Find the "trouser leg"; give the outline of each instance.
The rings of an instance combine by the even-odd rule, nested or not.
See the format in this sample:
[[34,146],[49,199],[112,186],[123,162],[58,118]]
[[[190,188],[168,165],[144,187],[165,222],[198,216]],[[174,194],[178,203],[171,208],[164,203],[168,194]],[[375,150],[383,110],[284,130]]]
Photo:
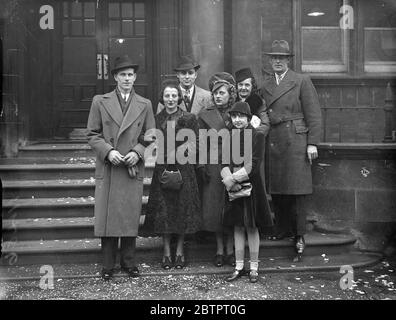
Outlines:
[[136,237],[121,237],[121,248],[120,263],[121,267],[126,268],[131,268],[135,266],[135,253],[136,241]]
[[305,208],[304,203],[306,200],[306,196],[304,195],[299,195],[295,196],[295,204],[296,210],[295,208],[296,216],[296,235],[303,236],[306,232],[306,222],[307,212]]
[[111,270],[115,267],[117,251],[118,247],[118,238],[116,237],[103,237],[101,238],[102,260],[103,268],[107,270]]
[[290,212],[290,200],[288,196],[285,195],[271,194],[272,200],[275,217],[276,223],[275,227],[275,231],[277,234],[282,233],[287,233],[292,231],[292,212]]

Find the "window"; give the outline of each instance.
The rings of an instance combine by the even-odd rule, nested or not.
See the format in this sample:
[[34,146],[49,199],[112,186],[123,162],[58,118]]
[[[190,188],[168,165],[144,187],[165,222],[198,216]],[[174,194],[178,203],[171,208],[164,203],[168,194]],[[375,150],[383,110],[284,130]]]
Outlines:
[[364,45],[364,72],[370,73],[375,72],[396,72],[396,5],[394,1],[366,1],[361,2],[361,16]]
[[341,6],[346,5],[346,1],[338,0],[339,1],[317,0],[303,0],[301,10],[301,54],[302,62],[301,67],[304,72],[344,72],[348,71],[349,35],[349,29],[341,29],[340,24],[340,15],[339,13]]
[[297,50],[300,54],[297,58],[303,72],[329,74],[346,74],[356,76],[396,73],[396,4],[394,0],[296,0],[297,6],[296,28]]

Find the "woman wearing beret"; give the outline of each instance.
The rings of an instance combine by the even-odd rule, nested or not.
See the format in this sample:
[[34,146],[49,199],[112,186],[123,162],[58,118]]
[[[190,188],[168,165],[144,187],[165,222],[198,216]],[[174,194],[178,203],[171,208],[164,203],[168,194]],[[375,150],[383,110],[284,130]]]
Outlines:
[[[231,108],[230,113],[232,124],[230,147],[232,157],[229,165],[224,165],[221,174],[223,183],[227,191],[226,198],[226,203],[223,224],[234,228],[234,236],[236,263],[235,270],[230,276],[226,278],[226,281],[233,281],[242,276],[245,272],[244,267],[245,245],[245,233],[247,234],[250,256],[250,267],[249,278],[252,283],[257,282],[258,278],[258,263],[260,239],[259,238],[259,228],[266,228],[272,225],[272,221],[270,209],[267,201],[264,186],[260,172],[260,167],[262,163],[264,154],[263,150],[265,135],[263,131],[255,129],[250,123],[252,116],[248,103],[244,102],[238,102]],[[236,155],[241,155],[240,163],[237,163]]]
[[[198,170],[202,200],[203,224],[202,230],[216,233],[217,250],[214,261],[215,266],[221,267],[224,264],[235,265],[235,260],[233,244],[232,230],[223,226],[223,219],[225,199],[225,189],[220,174],[222,167],[221,163],[222,159],[223,139],[221,139],[222,132],[229,131],[231,124],[231,120],[228,112],[235,101],[236,97],[236,93],[235,80],[231,74],[224,72],[213,74],[209,81],[209,88],[212,94],[213,104],[202,110],[198,115],[199,129],[211,130],[216,139],[214,143],[209,137],[206,141],[206,146],[202,147],[202,141],[200,141],[200,153],[206,153],[208,163],[199,165]],[[217,150],[218,161],[214,161],[210,164],[211,152]],[[224,249],[224,239],[226,248]]]
[[[199,193],[194,164],[179,164],[176,151],[180,145],[184,144],[184,141],[174,141],[175,147],[172,151],[171,142],[167,140],[167,130],[173,130],[176,138],[179,129],[191,129],[198,137],[198,129],[196,116],[183,110],[179,106],[183,98],[177,82],[168,81],[163,84],[160,101],[165,107],[160,113],[155,116],[156,128],[163,133],[157,135],[157,142],[161,142],[158,136],[164,137],[162,151],[157,149],[157,160],[151,183],[147,211],[148,224],[152,226],[155,232],[163,236],[164,253],[161,266],[165,269],[169,269],[173,266],[178,269],[185,267],[184,246],[183,248],[185,234],[192,234],[200,230],[202,220]],[[174,260],[171,255],[170,243],[172,234],[177,234],[177,246]],[[195,157],[196,140],[187,152],[193,152]]]

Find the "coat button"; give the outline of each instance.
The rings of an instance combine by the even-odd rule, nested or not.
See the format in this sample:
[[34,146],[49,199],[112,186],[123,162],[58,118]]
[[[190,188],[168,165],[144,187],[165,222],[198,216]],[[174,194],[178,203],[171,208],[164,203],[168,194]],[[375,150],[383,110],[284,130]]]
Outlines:
[[269,112],[272,112],[272,109],[269,109]]
[[112,138],[110,138],[110,142],[113,143],[114,141],[114,139]]
[[140,122],[136,125],[139,127],[140,126]]

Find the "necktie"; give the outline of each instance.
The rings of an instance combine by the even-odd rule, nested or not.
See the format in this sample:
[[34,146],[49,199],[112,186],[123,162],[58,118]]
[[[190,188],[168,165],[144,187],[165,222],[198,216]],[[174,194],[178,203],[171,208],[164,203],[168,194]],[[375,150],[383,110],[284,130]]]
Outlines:
[[184,101],[187,109],[189,109],[190,101],[190,99],[188,95],[186,93],[184,96]]

